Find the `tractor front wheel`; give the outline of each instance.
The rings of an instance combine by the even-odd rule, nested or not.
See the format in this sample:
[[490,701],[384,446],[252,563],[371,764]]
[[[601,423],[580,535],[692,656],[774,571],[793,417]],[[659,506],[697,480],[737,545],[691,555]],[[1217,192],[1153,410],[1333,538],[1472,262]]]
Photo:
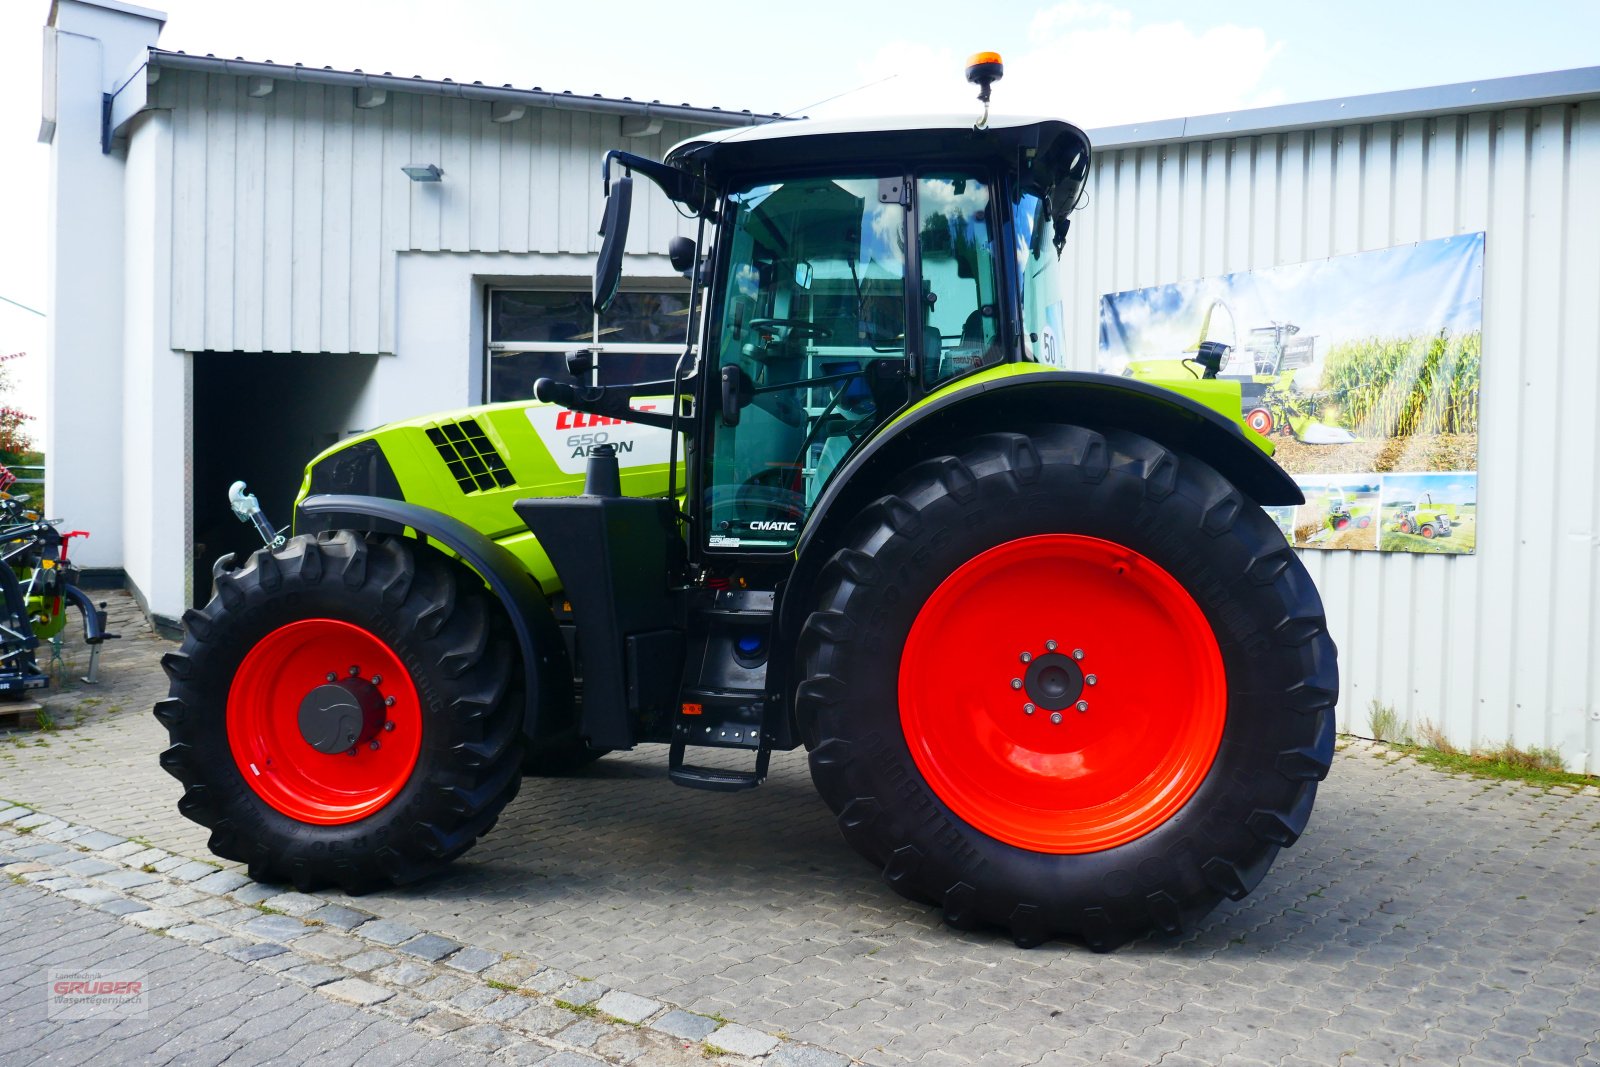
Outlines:
[[1002,926],[1023,946],[1068,934],[1104,951],[1153,930],[1179,935],[1224,898],[1240,899],[1259,883],[1279,850],[1299,837],[1333,753],[1337,668],[1318,593],[1271,518],[1203,462],[1130,433],[1048,426],[975,438],[954,453],[922,462],[859,516],[817,582],[818,601],[801,634],[797,710],[815,781],[848,840],[905,896],[938,904],[952,927]]
[[1246,425],[1255,432],[1263,436],[1271,435],[1275,427],[1275,421],[1271,412],[1265,408],[1255,408],[1248,413],[1245,418]]
[[171,738],[161,765],[184,785],[179,812],[210,829],[213,853],[246,864],[253,879],[310,888],[332,883],[351,893],[417,880],[463,854],[492,824],[520,785],[522,711],[514,676],[519,663],[502,614],[470,574],[437,552],[400,540],[342,531],[317,537],[298,536],[277,550],[258,550],[243,568],[218,577],[217,595],[205,609],[184,614],[187,635],[181,649],[164,657],[171,695],[154,709]]

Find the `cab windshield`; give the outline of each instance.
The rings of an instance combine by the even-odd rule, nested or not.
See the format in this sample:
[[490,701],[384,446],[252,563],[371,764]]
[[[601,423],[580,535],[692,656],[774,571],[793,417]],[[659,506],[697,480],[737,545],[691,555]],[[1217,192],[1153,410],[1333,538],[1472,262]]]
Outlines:
[[713,415],[706,461],[710,519],[706,545],[712,549],[787,549],[793,546],[810,508],[841,461],[883,421],[908,402],[912,381],[925,390],[1000,358],[988,185],[970,176],[922,175],[914,182],[922,253],[920,297],[907,300],[907,230],[911,210],[901,176],[810,177],[748,186],[731,192],[722,240],[727,244],[720,332],[709,339],[721,379],[737,382],[734,420]]

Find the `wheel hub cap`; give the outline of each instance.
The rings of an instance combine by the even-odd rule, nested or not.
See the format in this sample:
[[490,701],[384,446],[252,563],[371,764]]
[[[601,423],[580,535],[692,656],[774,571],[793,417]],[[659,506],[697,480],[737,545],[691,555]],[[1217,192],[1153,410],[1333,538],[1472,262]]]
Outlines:
[[298,714],[298,724],[301,735],[311,747],[322,753],[339,754],[371,741],[381,732],[385,719],[383,698],[377,687],[365,678],[353,677],[315,687],[301,702]]
[[1030,702],[1047,711],[1061,710],[1076,704],[1084,690],[1084,673],[1070,657],[1056,652],[1051,652],[1034,658],[1030,663],[1024,678],[1024,689]]

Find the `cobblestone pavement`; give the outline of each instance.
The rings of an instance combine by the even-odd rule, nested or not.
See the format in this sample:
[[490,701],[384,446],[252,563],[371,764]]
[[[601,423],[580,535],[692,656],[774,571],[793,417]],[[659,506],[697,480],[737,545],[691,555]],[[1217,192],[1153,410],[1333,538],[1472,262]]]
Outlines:
[[[292,980],[121,922],[88,906],[34,888],[0,882],[0,1032],[5,1035],[0,1064],[169,1063],[251,1064],[315,1062],[328,1067],[343,1064],[488,1064],[499,1062],[456,1044],[415,1032],[394,1019],[333,1001]],[[51,967],[76,970],[94,968],[144,976],[150,1005],[142,1017],[63,1020],[47,1018],[47,976]]]
[[[319,897],[257,884],[236,872],[15,805],[0,811],[0,1019],[10,1043],[0,1046],[0,1063],[113,1061],[119,1063],[446,1063],[547,1064],[551,1067],[686,1067],[712,1061],[724,1067],[846,1067],[846,1058],[732,1023],[682,1011],[519,956],[464,944]],[[118,1019],[102,1001],[93,1020],[63,1018],[50,1010],[53,982],[73,978],[141,981],[153,1002],[140,1015]]]
[[[664,754],[648,749],[608,757],[572,779],[528,780],[491,835],[450,870],[421,886],[343,901],[413,927],[499,952],[514,952],[598,984],[844,1053],[871,1064],[1022,1063],[1433,1063],[1594,1062],[1600,1046],[1600,796],[1446,776],[1360,741],[1340,753],[1307,832],[1249,899],[1220,907],[1197,933],[1177,943],[1148,941],[1102,957],[1063,943],[1023,952],[1000,937],[946,931],[931,909],[899,899],[842,843],[797,754],[775,756],[769,782],[748,795],[680,790],[666,782]],[[155,765],[165,735],[147,711],[166,687],[153,665],[164,643],[136,636],[107,656],[99,705],[81,706],[82,690],[52,696],[63,730],[0,743],[0,797],[190,856],[205,857],[204,832],[175,814],[178,786]]]

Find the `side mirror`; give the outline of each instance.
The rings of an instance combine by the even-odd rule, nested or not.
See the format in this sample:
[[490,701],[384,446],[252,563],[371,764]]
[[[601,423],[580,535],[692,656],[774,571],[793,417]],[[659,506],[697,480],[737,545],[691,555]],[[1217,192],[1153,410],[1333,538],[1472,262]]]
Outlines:
[[681,236],[675,236],[668,242],[668,254],[669,260],[674,270],[680,273],[687,274],[693,270],[695,263],[696,245],[693,239]]
[[738,364],[730,364],[721,367],[721,417],[724,425],[731,427],[739,425],[742,408],[750,402],[754,394],[753,387]]
[[608,194],[600,233],[604,239],[596,264],[592,296],[595,312],[603,314],[614,298],[619,284],[631,208],[632,177],[623,176],[613,183]]
[[590,376],[595,362],[593,349],[580,349],[566,353],[564,360],[568,374],[575,379],[586,382]]

